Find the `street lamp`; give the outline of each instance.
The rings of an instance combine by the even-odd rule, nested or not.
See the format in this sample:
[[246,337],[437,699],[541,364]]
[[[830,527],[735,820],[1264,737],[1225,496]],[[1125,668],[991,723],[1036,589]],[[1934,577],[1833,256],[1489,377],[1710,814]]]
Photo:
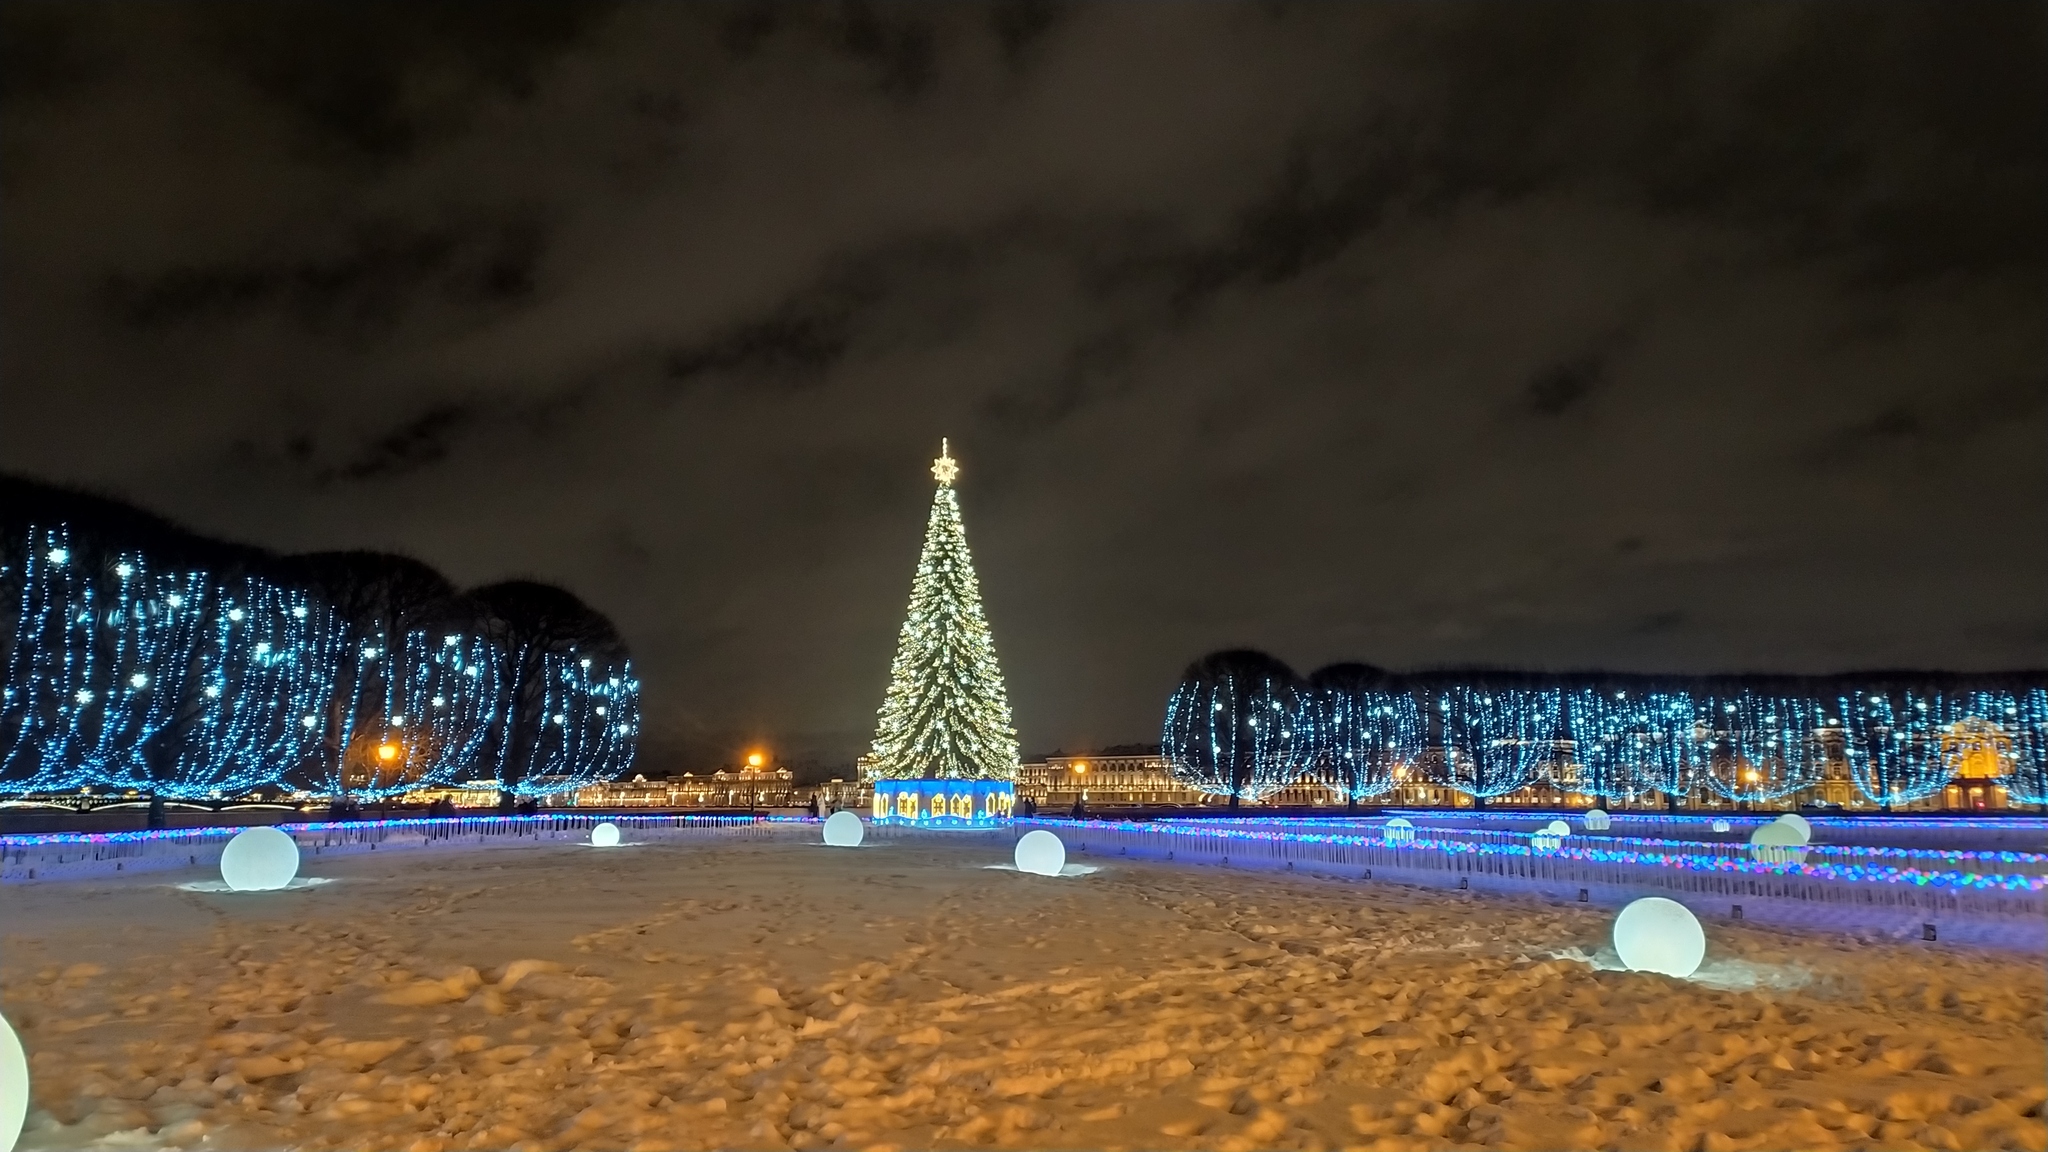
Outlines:
[[748,770],[744,775],[748,778],[750,799],[749,811],[752,815],[758,803],[759,773],[767,760],[763,752],[757,750],[750,753],[746,759]]

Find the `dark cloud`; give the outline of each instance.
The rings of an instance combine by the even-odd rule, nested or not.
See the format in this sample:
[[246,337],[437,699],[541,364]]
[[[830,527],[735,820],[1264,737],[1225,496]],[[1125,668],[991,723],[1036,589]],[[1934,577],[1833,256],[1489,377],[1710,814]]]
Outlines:
[[911,98],[929,90],[936,78],[938,66],[934,31],[915,18],[904,19],[904,11],[893,6],[880,7],[858,2],[847,5],[840,31],[842,47],[874,68],[877,86],[887,94]]
[[1058,25],[1066,14],[1067,6],[1054,0],[998,0],[988,7],[992,27],[1007,59],[1016,62],[1021,60]]
[[351,459],[329,473],[336,478],[355,481],[386,478],[428,468],[442,461],[449,455],[453,438],[477,423],[479,414],[474,408],[445,403],[436,405],[367,445]]
[[1826,432],[1816,442],[1813,465],[1823,469],[1875,459],[1897,458],[1896,453],[1935,454],[1934,461],[1952,463],[1977,449],[1979,442],[1997,438],[2000,433],[2038,425],[2048,407],[2048,376],[1958,388],[1949,394],[1927,393],[1891,400],[1873,413],[1856,415],[1845,426]]
[[740,326],[701,343],[671,352],[666,358],[665,375],[679,383],[691,382],[711,373],[748,372],[787,378],[816,380],[846,353],[852,339],[847,308],[826,305],[822,307],[796,307]]
[[650,724],[667,742],[708,751],[744,737],[844,761],[868,735],[909,586],[938,437],[953,437],[971,538],[1027,748],[1146,739],[1175,672],[1203,649],[1252,643],[1308,668],[1331,660],[1685,669],[2047,663],[2048,491],[2048,81],[2041,7],[2009,4],[1001,5],[0,5],[0,466],[129,495],[202,528],[278,547],[409,550],[468,584],[522,574],[565,583],[615,617],[644,664]]
[[609,5],[497,0],[491,4],[378,2],[347,4],[270,5],[247,0],[205,10],[200,40],[213,49],[222,65],[290,112],[312,142],[334,158],[384,164],[401,161],[423,145],[464,132],[482,106],[498,96],[524,100],[535,93],[546,69],[594,23],[602,20]]
[[66,14],[50,6],[12,5],[0,10],[0,102],[22,102],[61,96],[91,81],[96,71],[73,22]]
[[236,319],[258,310],[280,309],[311,328],[376,329],[398,323],[424,292],[431,291],[453,304],[497,305],[516,301],[534,292],[537,265],[544,251],[544,230],[529,221],[484,228],[436,229],[367,221],[325,252],[299,251],[287,257],[172,266],[141,275],[120,271],[109,275],[102,290],[109,310],[123,324],[144,329]]
[[1591,394],[1599,384],[1603,365],[1598,359],[1582,358],[1545,369],[1526,388],[1529,409],[1537,415],[1549,417],[1560,415],[1577,405]]

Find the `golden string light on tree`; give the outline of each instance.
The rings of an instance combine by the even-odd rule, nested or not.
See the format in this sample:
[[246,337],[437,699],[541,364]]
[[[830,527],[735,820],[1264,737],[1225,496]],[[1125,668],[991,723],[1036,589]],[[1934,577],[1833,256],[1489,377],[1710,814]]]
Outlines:
[[[873,745],[874,775],[878,780],[1014,781],[1018,759],[1016,734],[968,546],[954,482],[960,470],[945,441],[931,472],[938,485]],[[971,808],[975,819],[1007,814],[1008,796],[977,787],[947,800],[937,818],[951,819],[960,808]],[[920,812],[930,815],[924,801],[918,801]]]

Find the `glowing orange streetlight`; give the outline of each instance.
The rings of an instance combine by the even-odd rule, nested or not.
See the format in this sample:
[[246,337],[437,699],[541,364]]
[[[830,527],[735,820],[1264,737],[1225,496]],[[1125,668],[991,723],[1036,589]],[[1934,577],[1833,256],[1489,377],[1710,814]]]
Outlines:
[[1085,774],[1088,770],[1088,765],[1084,762],[1079,762],[1073,765],[1073,771],[1077,774]]
[[747,757],[747,763],[749,767],[759,769],[765,762],[765,756],[762,752],[757,751],[750,753]]
[[397,745],[388,742],[380,745],[378,749],[379,759],[387,762],[395,759],[400,751]]

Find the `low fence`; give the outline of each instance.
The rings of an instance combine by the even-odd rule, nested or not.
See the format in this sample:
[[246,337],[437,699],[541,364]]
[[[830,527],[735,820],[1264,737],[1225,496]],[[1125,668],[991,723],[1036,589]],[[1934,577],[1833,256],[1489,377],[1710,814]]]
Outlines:
[[[807,822],[784,817],[710,816],[625,816],[598,814],[550,814],[525,817],[465,817],[283,824],[275,826],[295,839],[304,860],[385,851],[504,847],[587,840],[591,829],[603,821],[618,825],[626,841],[663,842],[704,838],[764,838],[780,835]],[[216,869],[226,844],[244,828],[221,827],[93,834],[43,834],[0,837],[0,883],[10,884],[77,879],[191,868]]]
[[[1973,875],[2048,877],[2048,852],[1960,849],[1823,842],[1835,829],[1815,828],[1816,841],[1799,849],[1804,861],[1839,869],[1855,869],[1875,873],[1890,871],[1928,874],[1965,873]],[[1622,827],[1600,832],[1585,832],[1579,827],[1559,841],[1563,846],[1609,853],[1649,853],[1679,858],[1748,861],[1754,857],[1746,828],[1723,839],[1702,838],[1708,829],[1689,825],[1653,829]],[[1514,828],[1449,823],[1417,817],[1412,821],[1416,836],[1526,852],[1541,821],[1517,821]],[[1252,832],[1380,838],[1385,820],[1237,819],[1199,821],[1200,826]],[[1193,827],[1198,823],[1153,822],[1154,826]]]
[[[1943,850],[1966,847],[1979,851],[2048,852],[2048,818],[2027,815],[1963,816],[1822,815],[1802,812],[1815,830],[1816,839],[1835,844]],[[1715,820],[1728,822],[1732,834],[1745,839],[1754,828],[1778,819],[1778,812],[1736,812],[1697,814],[1667,814],[1624,811],[1610,813],[1612,834],[1669,839],[1706,839]],[[1483,810],[1385,809],[1380,818],[1399,816],[1436,826],[1482,828],[1530,828],[1552,819],[1564,819],[1576,829],[1581,826],[1586,812],[1575,809]]]
[[[1614,906],[1644,895],[1663,895],[1684,903],[1700,916],[2048,950],[2048,878],[2009,872],[1931,871],[1834,863],[1770,864],[1714,854],[1686,853],[1677,843],[1657,842],[1665,851],[1621,851],[1597,846],[1613,838],[1574,836],[1535,847],[1525,832],[1418,828],[1414,841],[1388,843],[1375,829],[1311,830],[1215,821],[1134,823],[1027,817],[1004,829],[941,831],[870,824],[866,835],[875,840],[982,844],[1002,853],[1024,832],[1041,827],[1059,835],[1075,858],[1115,856],[1191,864],[1307,872],[1433,888],[1493,892]],[[512,847],[583,841],[600,822],[612,822],[628,843],[714,839],[798,839],[818,836],[817,821],[785,817],[550,814],[527,817],[464,817],[280,825],[308,860],[373,852]],[[50,834],[0,837],[0,883],[31,883],[183,869],[214,869],[237,827],[98,834]]]
[[1842,879],[1815,865],[1770,865],[1731,860],[1712,870],[1681,866],[1672,859],[1608,860],[1564,845],[1553,851],[1430,838],[1425,833],[1409,844],[1388,844],[1375,836],[1247,831],[1200,822],[1146,824],[1035,818],[1017,821],[1014,836],[1038,826],[1059,834],[1074,856],[1118,856],[1222,866],[1309,872],[1427,887],[1530,895],[1565,901],[1616,906],[1645,895],[1663,895],[1686,905],[1703,918],[1740,919],[1802,927],[1820,926],[1892,936],[1965,941],[2036,950],[2048,949],[2048,900],[2034,878],[2006,878],[2002,885]]

